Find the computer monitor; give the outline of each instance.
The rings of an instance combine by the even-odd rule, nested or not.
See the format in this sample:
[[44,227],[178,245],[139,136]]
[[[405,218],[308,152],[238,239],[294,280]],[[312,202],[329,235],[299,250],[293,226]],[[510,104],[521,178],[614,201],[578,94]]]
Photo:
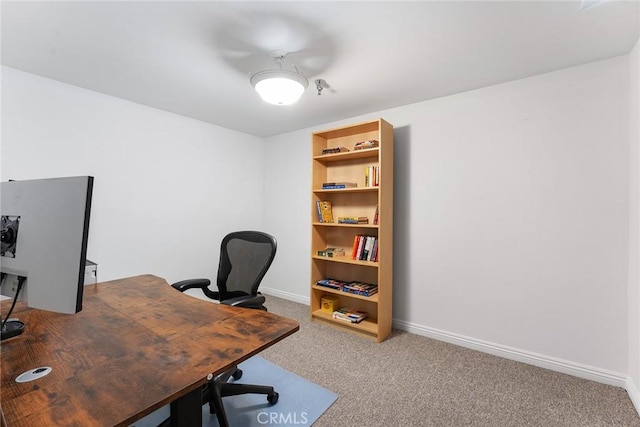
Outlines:
[[[0,270],[2,278],[0,294],[24,301],[30,307],[61,313],[76,313],[82,309],[83,288],[93,184],[93,176],[83,176],[2,182],[0,190],[1,195],[0,214],[2,237],[0,244]],[[10,324],[6,323],[9,313],[3,313],[2,339],[21,333],[19,323]]]

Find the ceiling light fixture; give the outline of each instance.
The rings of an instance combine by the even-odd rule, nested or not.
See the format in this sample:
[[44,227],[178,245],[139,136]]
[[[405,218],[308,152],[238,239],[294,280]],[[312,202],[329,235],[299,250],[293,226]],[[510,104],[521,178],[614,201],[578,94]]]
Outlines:
[[254,73],[249,80],[263,100],[271,104],[278,105],[289,105],[295,103],[300,98],[304,91],[308,86],[308,79],[297,71],[294,71],[282,69],[282,64],[284,60],[284,55],[274,58],[278,65],[279,69],[266,70]]

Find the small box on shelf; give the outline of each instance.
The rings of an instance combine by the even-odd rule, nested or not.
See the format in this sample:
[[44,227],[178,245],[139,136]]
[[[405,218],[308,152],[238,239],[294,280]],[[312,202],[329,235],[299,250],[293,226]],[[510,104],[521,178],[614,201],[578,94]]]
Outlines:
[[340,308],[340,300],[338,296],[326,294],[321,299],[321,311],[328,313],[332,313]]

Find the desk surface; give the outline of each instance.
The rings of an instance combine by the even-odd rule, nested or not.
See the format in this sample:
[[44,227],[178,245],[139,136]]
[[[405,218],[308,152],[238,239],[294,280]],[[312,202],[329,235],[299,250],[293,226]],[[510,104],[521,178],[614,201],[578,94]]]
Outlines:
[[[205,385],[208,373],[218,374],[299,330],[299,322],[262,311],[245,309],[210,303],[180,293],[169,286],[164,279],[148,275],[85,286],[82,312],[72,315],[60,314],[28,308],[19,302],[12,316],[27,323],[23,335],[1,342],[1,406],[9,426],[125,426]],[[19,374],[43,366],[50,366],[54,371],[39,380],[20,384],[14,381]],[[10,301],[2,301],[2,314],[8,311]]]

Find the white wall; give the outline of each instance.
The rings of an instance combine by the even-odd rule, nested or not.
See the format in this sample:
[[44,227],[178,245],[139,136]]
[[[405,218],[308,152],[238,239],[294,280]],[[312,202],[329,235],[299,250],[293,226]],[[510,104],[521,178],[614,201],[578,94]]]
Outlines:
[[630,202],[629,217],[630,230],[629,235],[629,276],[628,299],[628,324],[629,328],[628,337],[629,350],[628,367],[628,379],[627,390],[639,413],[640,413],[640,119],[640,110],[639,106],[640,94],[640,41],[629,56],[630,86],[630,106],[629,110],[630,124],[630,191],[629,198]]
[[2,67],[2,179],[30,179],[60,176],[91,175],[95,177],[88,251],[88,258],[98,263],[98,280],[107,280],[145,273],[153,273],[171,281],[199,276],[216,277],[220,240],[228,231],[247,228],[263,228],[263,144],[262,139],[15,70]]
[[287,184],[286,194],[276,185],[266,188],[266,197],[278,207],[267,215],[267,225],[281,235],[281,247],[287,247],[287,267],[268,278],[272,292],[308,302],[309,272],[310,132],[380,116],[395,125],[395,160],[394,319],[396,326],[556,369],[563,370],[619,385],[624,384],[627,362],[628,159],[629,153],[628,57],[621,57],[435,100],[410,105],[267,139],[267,182]]
[[629,104],[630,70],[637,69],[637,58],[622,57],[426,102],[396,108],[267,139],[265,148],[261,139],[6,68],[2,68],[2,180],[87,174],[96,176],[88,257],[98,262],[101,281],[149,271],[172,280],[197,276],[212,277],[217,267],[217,245],[226,230],[241,228],[260,228],[275,234],[279,241],[279,254],[263,285],[273,293],[308,303],[309,294],[310,132],[382,116],[396,127],[394,324],[405,329],[608,382],[623,382],[633,358],[628,321],[638,314],[628,307],[627,296],[635,290],[628,278],[633,262],[629,263],[629,146],[630,136]]

